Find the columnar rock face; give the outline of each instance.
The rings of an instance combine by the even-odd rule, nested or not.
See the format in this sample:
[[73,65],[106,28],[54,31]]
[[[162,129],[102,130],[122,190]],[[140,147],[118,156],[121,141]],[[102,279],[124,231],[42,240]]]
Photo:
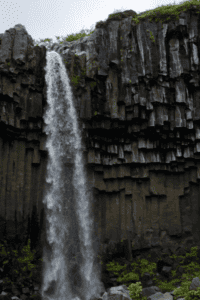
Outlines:
[[[200,193],[199,189],[200,169],[200,135],[199,40],[199,7],[193,5],[175,17],[157,22],[146,17],[137,20],[135,11],[127,11],[110,16],[106,22],[97,23],[94,33],[76,41],[53,45],[51,49],[61,54],[71,81],[76,109],[82,134],[84,157],[87,168],[88,187],[92,190],[93,211],[97,233],[103,249],[105,244],[109,244],[112,251],[120,241],[127,241],[128,257],[132,251],[147,248],[177,246],[181,243],[200,244]],[[44,122],[42,118],[47,100],[44,68],[46,63],[46,47],[34,47],[31,38],[23,27],[17,25],[0,36],[2,40],[0,47],[0,65],[1,87],[0,95],[1,119],[0,128],[1,144],[0,149],[1,195],[1,225],[6,224],[7,234],[14,234],[13,227],[19,234],[20,222],[25,219],[25,229],[29,228],[27,221],[36,218],[43,229],[42,216],[44,217],[42,198],[44,194],[46,165],[48,156],[45,146]]]
[[46,57],[46,49],[43,47],[33,47],[33,42],[26,30],[21,24],[19,24],[0,35],[0,142],[0,239],[12,239],[17,236],[21,239],[26,239],[32,232],[32,239],[36,241],[37,237],[36,235],[43,219],[42,200],[44,188],[47,158],[47,152],[45,148],[46,135],[44,135],[42,130],[43,124],[43,115],[45,103],[43,94]]

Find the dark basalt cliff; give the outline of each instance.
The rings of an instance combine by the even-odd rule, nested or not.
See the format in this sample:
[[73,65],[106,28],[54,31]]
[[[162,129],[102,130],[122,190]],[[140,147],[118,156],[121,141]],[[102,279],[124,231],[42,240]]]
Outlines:
[[[108,243],[111,250],[122,240],[127,243],[130,256],[130,248],[134,250],[161,246],[166,247],[173,245],[200,243],[200,107],[199,63],[200,45],[200,18],[194,7],[180,14],[178,19],[169,20],[162,23],[143,19],[137,25],[133,18],[136,14],[132,10],[111,18],[105,22],[98,23],[93,34],[72,42],[65,42],[61,45],[54,44],[51,49],[60,53],[66,66],[73,90],[73,99],[77,112],[82,135],[84,158],[87,168],[87,180],[92,196],[95,224],[102,246]],[[45,81],[46,50],[44,46],[34,46],[32,38],[23,26],[19,24],[0,35],[1,40],[0,51],[0,226],[0,238],[30,235],[33,241],[42,238],[45,231],[44,219],[45,209],[42,201],[45,189],[45,179],[48,153],[45,147],[46,136],[44,132],[43,116],[47,102],[47,89]]]

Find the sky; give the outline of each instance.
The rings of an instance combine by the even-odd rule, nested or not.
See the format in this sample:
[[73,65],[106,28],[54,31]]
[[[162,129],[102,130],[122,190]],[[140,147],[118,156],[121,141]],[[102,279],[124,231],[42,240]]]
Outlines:
[[62,42],[62,37],[66,37],[67,35],[79,33],[83,29],[94,29],[96,22],[107,19],[108,15],[119,9],[122,11],[131,9],[137,13],[156,8],[161,5],[174,4],[179,4],[181,0],[137,0],[139,1],[131,0],[125,0],[121,1],[117,0],[113,1],[101,0],[90,0],[88,1],[80,0],[29,0],[0,0],[1,5],[0,16],[0,33],[4,33],[8,29],[13,28],[16,24],[20,24],[24,25],[29,35],[31,35],[33,39],[38,41],[41,39],[52,38],[53,42],[57,42],[56,36],[60,36]]

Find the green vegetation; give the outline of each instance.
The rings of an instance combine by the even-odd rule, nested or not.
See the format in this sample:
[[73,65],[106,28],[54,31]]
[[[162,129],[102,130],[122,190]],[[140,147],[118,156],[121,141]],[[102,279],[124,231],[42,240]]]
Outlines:
[[145,18],[146,19],[148,18],[150,21],[151,23],[154,19],[155,22],[161,21],[161,23],[164,22],[169,22],[170,20],[174,20],[179,18],[179,15],[180,13],[189,9],[191,5],[196,5],[197,11],[197,13],[200,13],[200,2],[197,0],[193,0],[191,1],[182,1],[178,4],[170,4],[158,6],[158,7],[152,10],[148,10],[140,14],[140,16],[136,16],[136,17],[132,19],[136,22],[137,25],[139,23],[139,19]]
[[[23,285],[21,286],[24,286],[23,281],[26,285],[27,280],[29,280],[32,276],[32,269],[36,269],[36,266],[31,262],[35,261],[34,257],[34,253],[31,253],[30,248],[30,238],[28,241],[28,245],[24,247],[21,251],[24,255],[20,257],[18,255],[18,251],[13,249],[8,245],[7,241],[4,241],[4,245],[0,244],[1,252],[0,250],[0,254],[1,262],[3,267],[3,271],[4,273],[4,269],[8,266],[11,270],[11,273],[7,274],[10,278],[6,277],[6,284],[10,284],[9,283],[13,284],[13,280],[14,281]],[[38,259],[41,260],[42,262],[42,259]]]
[[[196,5],[197,11],[198,14],[200,11],[200,2],[197,0],[193,0],[191,1],[182,1],[178,4],[171,4],[171,3],[159,6],[156,8],[152,10],[148,10],[138,14],[137,16],[132,19],[137,24],[138,24],[140,19],[150,19],[150,23],[153,19],[156,23],[160,20],[162,22],[168,22],[172,19],[174,20],[179,18],[179,14],[184,11],[185,11],[190,8],[191,5]],[[86,30],[82,29],[79,33],[67,35],[66,37],[62,38],[63,40],[58,44],[61,44],[66,41],[70,42],[73,41],[80,39],[81,37],[90,36],[94,31],[94,29],[90,30]],[[52,39],[48,38],[45,39],[40,39],[40,41],[34,41],[34,45],[38,46],[39,43],[44,42],[48,42],[51,44],[45,47],[51,46],[53,43],[52,44]],[[110,18],[120,12],[124,12],[124,8],[123,10],[116,10],[111,14],[109,15],[109,19]],[[150,34],[150,38],[154,41],[151,31]],[[56,37],[58,41],[61,38],[57,36]],[[102,21],[105,22],[106,20]]]
[[[175,300],[179,297],[183,297],[187,300],[192,299],[200,299],[200,287],[195,291],[188,291],[193,278],[198,277],[200,278],[200,265],[196,262],[194,262],[194,257],[197,257],[197,247],[191,247],[191,253],[187,253],[185,257],[183,256],[178,256],[183,260],[179,263],[183,264],[186,257],[190,258],[191,262],[186,265],[181,266],[185,269],[185,272],[181,278],[177,278],[176,271],[180,266],[177,267],[175,271],[171,271],[172,276],[174,279],[169,282],[163,281],[159,281],[155,276],[154,278],[156,285],[160,288],[163,293],[168,292],[174,289]],[[118,275],[117,281],[119,285],[123,284],[127,285],[128,282],[132,281],[136,281],[135,283],[131,283],[128,288],[129,290],[129,294],[132,299],[146,299],[146,297],[142,297],[141,293],[142,289],[141,282],[139,281],[140,277],[146,272],[149,272],[152,276],[156,271],[156,263],[151,263],[144,259],[142,259],[135,263],[130,264],[133,268],[132,272],[127,273],[126,269],[126,265],[121,266],[113,261],[106,265],[107,269],[110,273],[110,276]],[[176,288],[175,284],[181,282],[180,288]],[[169,258],[177,259],[176,255],[173,255]],[[185,279],[185,281],[182,280]]]
[[[128,288],[130,297],[133,299],[139,299],[141,298],[140,294],[141,296],[140,292],[141,294],[142,290],[141,282],[137,282],[137,283],[134,284],[134,283],[129,286]],[[143,299],[147,299],[147,297],[142,297]]]
[[[192,247],[190,253],[188,253],[184,256],[178,256],[181,260],[180,263],[185,272],[182,274],[181,278],[178,278],[176,272],[180,266],[177,266],[176,270],[170,271],[173,279],[169,282],[165,281],[159,281],[156,276],[156,263],[151,260],[151,255],[149,254],[150,262],[145,259],[141,259],[136,262],[131,263],[132,271],[128,273],[126,269],[126,265],[122,266],[114,261],[106,264],[107,270],[110,274],[110,277],[117,276],[117,281],[119,285],[124,284],[128,287],[130,298],[138,300],[142,299],[146,300],[147,297],[142,297],[142,288],[141,279],[145,272],[155,275],[153,279],[155,283],[155,285],[159,287],[163,293],[174,290],[175,300],[179,297],[183,297],[187,300],[200,299],[200,286],[194,291],[188,291],[193,278],[198,277],[200,278],[200,266],[197,259],[197,247]],[[7,270],[7,274],[5,285],[16,283],[26,286],[32,276],[32,270],[36,270],[36,266],[32,263],[37,261],[34,257],[35,250],[31,254],[30,247],[30,240],[28,240],[28,245],[23,248],[20,252],[22,256],[19,255],[17,250],[12,250],[5,240],[4,245],[0,244],[1,251],[0,252],[0,258],[3,268],[3,272],[7,266],[10,266],[10,271]],[[176,254],[168,257],[177,260]],[[176,288],[176,283],[181,283],[181,288]],[[185,258],[187,263],[184,265]],[[158,257],[157,260],[162,259]]]

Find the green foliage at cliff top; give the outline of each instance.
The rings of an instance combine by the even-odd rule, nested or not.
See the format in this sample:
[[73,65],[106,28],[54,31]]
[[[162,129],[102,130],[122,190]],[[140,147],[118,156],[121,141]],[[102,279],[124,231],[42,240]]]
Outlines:
[[191,5],[196,5],[197,13],[200,13],[200,1],[196,0],[191,0],[193,1],[181,1],[180,3],[176,4],[170,4],[159,6],[156,8],[152,10],[148,10],[143,12],[134,18],[133,19],[136,23],[137,24],[138,24],[140,19],[149,19],[150,23],[152,21],[159,22],[157,21],[165,22],[169,21],[173,18],[171,17],[175,17],[175,19],[178,19],[181,12],[183,12],[189,9]]
[[[169,3],[169,4],[162,5],[152,10],[147,10],[143,12],[138,14],[133,20],[138,24],[140,19],[144,18],[148,18],[150,21],[155,20],[157,23],[160,19],[161,22],[166,21],[170,21],[171,17],[174,16],[178,19],[179,14],[184,11],[188,9],[192,5],[196,5],[197,7],[197,11],[200,11],[200,1],[196,0],[191,0],[193,1],[181,1],[178,5]],[[58,44],[61,44],[66,41],[70,42],[73,41],[77,40],[83,37],[91,35],[94,31],[94,29],[90,30],[86,30],[82,29],[79,33],[67,35],[66,37],[62,38],[63,40]],[[49,42],[51,46],[53,44],[52,39],[48,38],[44,39],[40,39],[40,41],[35,41],[34,39],[34,46],[38,45],[43,42]],[[113,15],[124,11],[124,9],[122,10],[116,10],[111,14],[108,16],[110,17]],[[57,40],[61,38],[58,36],[56,36]],[[105,19],[104,22],[106,21]],[[47,47],[49,46],[44,46]]]

